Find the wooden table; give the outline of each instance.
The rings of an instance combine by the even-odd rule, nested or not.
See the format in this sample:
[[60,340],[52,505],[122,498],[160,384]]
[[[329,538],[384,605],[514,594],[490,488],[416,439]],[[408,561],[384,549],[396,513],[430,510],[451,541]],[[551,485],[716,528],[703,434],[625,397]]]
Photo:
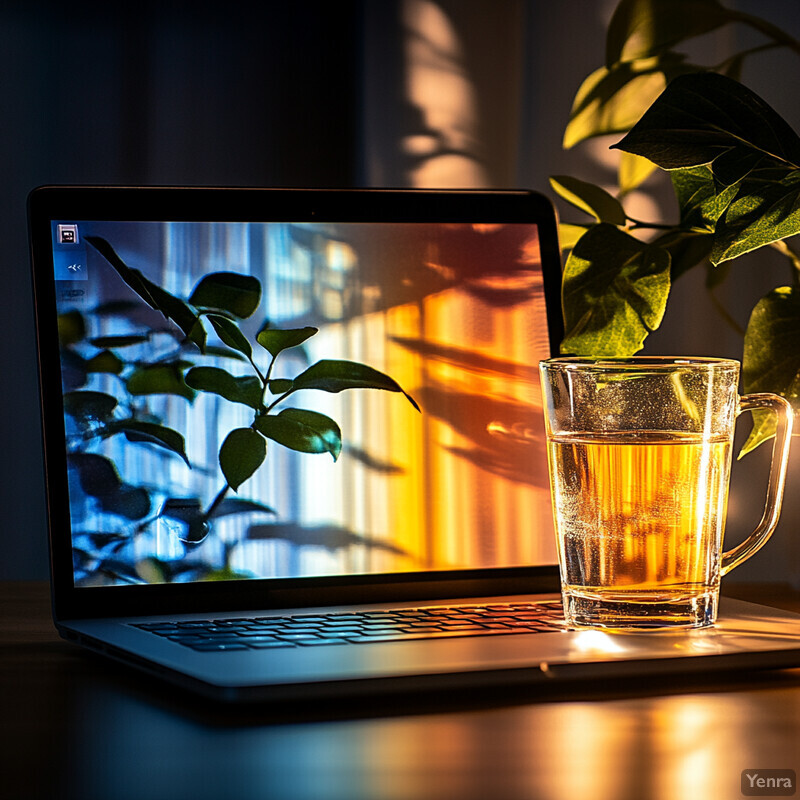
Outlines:
[[[47,585],[38,583],[0,583],[0,671],[2,732],[0,798],[79,798],[83,800],[190,800],[250,798],[288,800],[512,800],[519,798],[615,800],[724,800],[741,798],[742,770],[793,769],[800,774],[800,669],[666,682],[649,680],[594,685],[554,695],[514,693],[391,702],[379,699],[353,707],[272,711],[266,708],[228,709],[199,700],[59,640],[50,620]],[[736,594],[800,610],[799,594],[767,587],[743,587]]]

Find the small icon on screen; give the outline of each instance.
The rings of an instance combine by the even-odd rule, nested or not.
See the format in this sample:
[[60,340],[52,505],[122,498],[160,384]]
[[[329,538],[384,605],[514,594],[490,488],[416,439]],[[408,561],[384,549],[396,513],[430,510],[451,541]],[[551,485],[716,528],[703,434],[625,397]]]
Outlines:
[[88,280],[87,270],[86,251],[81,247],[73,248],[69,247],[65,248],[61,248],[55,247],[53,253],[53,257],[56,280],[79,281]]
[[57,238],[58,244],[77,244],[79,240],[78,237],[78,226],[75,224],[58,224],[57,229]]

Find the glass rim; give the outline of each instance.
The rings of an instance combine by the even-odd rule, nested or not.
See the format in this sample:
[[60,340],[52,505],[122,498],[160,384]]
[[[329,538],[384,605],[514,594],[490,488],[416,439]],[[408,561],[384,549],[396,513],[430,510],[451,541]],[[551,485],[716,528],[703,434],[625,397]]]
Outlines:
[[677,368],[723,368],[740,369],[740,362],[734,359],[714,357],[694,356],[651,356],[595,357],[566,356],[552,358],[538,362],[542,369],[623,369],[628,368],[640,370],[645,369],[665,370]]

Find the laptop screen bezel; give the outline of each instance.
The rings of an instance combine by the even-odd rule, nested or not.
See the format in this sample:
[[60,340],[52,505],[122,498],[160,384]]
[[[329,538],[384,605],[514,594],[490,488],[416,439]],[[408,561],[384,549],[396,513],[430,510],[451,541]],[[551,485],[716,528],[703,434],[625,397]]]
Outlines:
[[276,608],[516,594],[558,590],[556,565],[438,572],[243,580],[223,582],[78,588],[74,586],[65,459],[63,455],[65,434],[61,392],[51,225],[57,219],[128,221],[333,222],[526,223],[538,226],[551,355],[556,355],[563,333],[560,299],[561,268],[556,216],[552,203],[543,195],[530,191],[346,189],[276,189],[197,187],[42,186],[32,191],[27,199],[40,379],[40,394],[54,614],[59,620],[103,616]]

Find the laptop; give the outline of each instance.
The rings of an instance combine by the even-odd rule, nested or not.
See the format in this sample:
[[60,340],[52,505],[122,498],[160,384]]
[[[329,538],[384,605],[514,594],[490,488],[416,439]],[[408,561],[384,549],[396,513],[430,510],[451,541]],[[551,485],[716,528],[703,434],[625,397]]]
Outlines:
[[232,702],[317,700],[393,693],[518,686],[634,675],[800,665],[800,616],[724,599],[719,624],[711,630],[634,634],[566,630],[562,620],[537,364],[556,352],[561,336],[559,252],[554,208],[543,195],[524,191],[319,190],[51,186],[34,189],[28,202],[38,343],[54,620],[62,637],[211,698]]

